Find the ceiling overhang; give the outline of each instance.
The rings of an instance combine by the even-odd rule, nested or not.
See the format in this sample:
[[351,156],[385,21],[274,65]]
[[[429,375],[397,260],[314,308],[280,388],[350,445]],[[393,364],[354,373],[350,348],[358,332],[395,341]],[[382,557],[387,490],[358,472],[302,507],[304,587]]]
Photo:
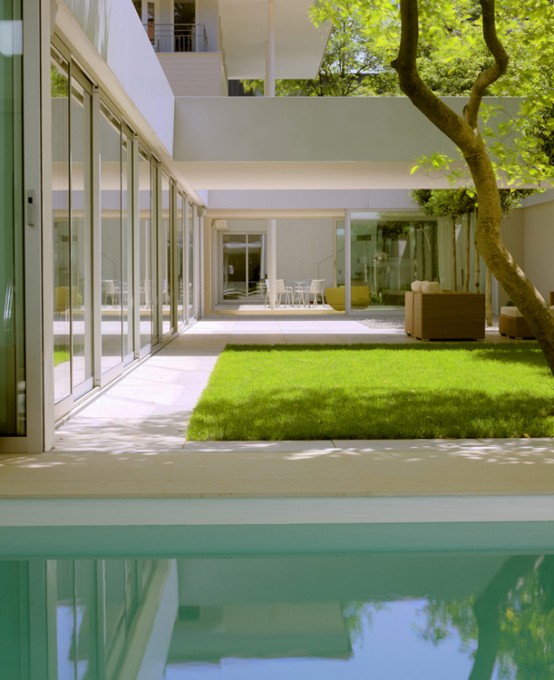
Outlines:
[[[309,11],[314,0],[274,0],[275,59],[275,78],[280,79],[295,79],[314,78],[317,74],[330,33],[331,26],[328,22],[316,28],[309,18]],[[269,22],[268,15],[269,0],[219,0],[222,43],[228,78],[233,79],[264,79],[266,70],[266,55]]]
[[175,165],[192,186],[199,190],[329,190],[390,189],[443,188],[451,188],[452,184],[443,173],[412,172],[413,162],[408,161],[386,162],[355,161],[351,162],[316,161],[312,162],[230,161],[185,162],[179,161]]

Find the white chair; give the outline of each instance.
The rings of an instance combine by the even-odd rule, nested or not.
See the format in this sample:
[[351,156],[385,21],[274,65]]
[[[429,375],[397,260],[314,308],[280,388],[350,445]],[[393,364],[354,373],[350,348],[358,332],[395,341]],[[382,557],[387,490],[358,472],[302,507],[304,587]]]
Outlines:
[[[293,305],[293,291],[292,286],[286,286],[283,279],[276,279],[276,289],[275,293],[276,297],[276,305],[280,306],[284,295],[285,305]],[[266,287],[265,306],[270,306],[270,283],[268,279],[266,279]]]
[[110,303],[113,307],[119,304],[119,296],[114,280],[104,280],[104,305],[108,305],[108,298],[110,299]]
[[310,284],[310,287],[304,291],[304,297],[305,303],[308,307],[312,301],[313,302],[313,306],[317,306],[319,303],[324,304],[324,286],[325,280],[317,280],[313,279]]

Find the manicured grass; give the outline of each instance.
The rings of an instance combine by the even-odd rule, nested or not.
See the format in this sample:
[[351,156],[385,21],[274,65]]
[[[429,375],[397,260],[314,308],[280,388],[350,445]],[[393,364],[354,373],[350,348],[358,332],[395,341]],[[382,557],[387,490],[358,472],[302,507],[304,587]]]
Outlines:
[[65,362],[69,361],[70,357],[69,351],[64,349],[60,350],[61,349],[54,349],[54,367]]
[[522,437],[554,437],[554,380],[536,344],[433,343],[419,345],[327,346],[229,346],[221,355],[209,382],[191,418],[188,434],[190,440],[276,440]]

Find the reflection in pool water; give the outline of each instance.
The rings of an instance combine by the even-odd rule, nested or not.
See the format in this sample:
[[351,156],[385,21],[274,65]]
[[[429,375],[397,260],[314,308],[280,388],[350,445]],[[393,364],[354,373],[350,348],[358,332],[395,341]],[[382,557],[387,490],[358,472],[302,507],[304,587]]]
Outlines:
[[0,663],[3,678],[113,679],[241,678],[288,679],[354,678],[480,680],[495,678],[541,680],[554,677],[554,555],[497,551],[397,552],[326,554],[221,555],[128,559],[7,559],[0,562],[1,630]]

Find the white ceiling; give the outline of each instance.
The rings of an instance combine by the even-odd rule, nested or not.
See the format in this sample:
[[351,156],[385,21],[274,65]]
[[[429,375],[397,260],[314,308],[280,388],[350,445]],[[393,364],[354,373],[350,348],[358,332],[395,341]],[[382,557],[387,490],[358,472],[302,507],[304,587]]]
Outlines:
[[[268,34],[268,0],[220,0],[220,10],[221,32],[228,78],[233,79],[263,79],[265,75],[266,49]],[[316,28],[310,20],[308,13],[313,0],[275,0],[275,40],[276,78],[281,79],[313,78],[317,74],[331,28],[329,24]]]
[[452,187],[447,178],[441,172],[430,175],[421,171],[411,173],[413,162],[376,162],[364,161],[344,162],[308,161],[304,162],[238,161],[208,161],[190,162],[176,161],[175,165],[189,184],[197,190],[336,190],[387,189],[444,188]]

